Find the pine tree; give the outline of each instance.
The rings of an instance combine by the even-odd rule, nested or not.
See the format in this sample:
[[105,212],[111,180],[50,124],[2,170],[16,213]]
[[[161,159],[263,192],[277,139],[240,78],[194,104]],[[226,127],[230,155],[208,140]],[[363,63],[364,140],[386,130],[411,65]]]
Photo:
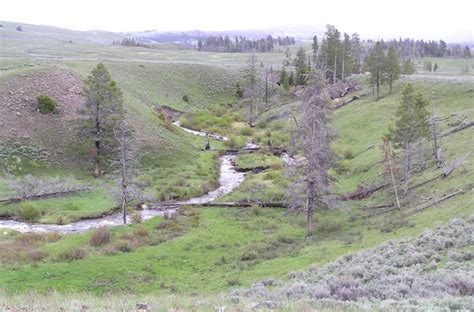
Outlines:
[[302,46],[298,49],[296,60],[295,58],[296,78],[295,85],[305,85],[306,81],[307,68],[306,59],[306,54],[304,49]]
[[428,137],[430,133],[429,128],[429,113],[427,109],[428,101],[423,97],[421,93],[416,93],[414,88],[410,83],[403,89],[400,105],[397,110],[396,115],[397,119],[395,123],[395,128],[390,128],[388,137],[397,144],[397,147],[402,148],[404,156],[403,163],[404,186],[403,187],[404,195],[408,194],[408,188],[411,168],[410,164],[411,148],[413,144],[424,137]]
[[92,71],[90,76],[84,81],[83,93],[86,98],[86,109],[80,112],[85,117],[81,119],[81,127],[82,137],[93,142],[95,163],[94,176],[98,178],[101,174],[101,160],[112,153],[116,144],[113,131],[123,118],[123,96],[122,92],[114,80],[113,81],[109,72],[104,64],[99,63]]
[[380,85],[384,83],[384,74],[383,76],[385,65],[385,56],[382,43],[380,41],[375,44],[367,59],[366,64],[367,69],[370,73],[370,77],[369,77],[371,84],[376,86],[377,94],[377,101],[380,97]]
[[392,92],[392,87],[393,81],[397,80],[400,76],[400,67],[398,55],[393,45],[391,45],[388,51],[385,63],[385,72],[386,70],[387,77],[389,84],[389,94],[393,93]]
[[316,35],[313,37],[312,50],[312,59],[314,66],[317,66],[318,56],[318,48],[319,50],[318,42],[318,38]]

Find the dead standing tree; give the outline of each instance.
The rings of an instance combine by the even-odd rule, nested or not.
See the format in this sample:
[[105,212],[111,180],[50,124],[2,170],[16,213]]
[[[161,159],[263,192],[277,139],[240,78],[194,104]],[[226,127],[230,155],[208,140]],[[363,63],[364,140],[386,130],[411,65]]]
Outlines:
[[305,162],[292,169],[296,178],[294,184],[289,188],[290,209],[299,209],[303,204],[304,198],[306,201],[307,225],[307,230],[306,239],[311,239],[313,230],[313,215],[316,208],[326,205],[328,197],[322,195],[328,194],[330,190],[330,178],[328,171],[332,164],[332,156],[330,148],[330,138],[327,115],[330,98],[328,94],[325,81],[321,72],[317,69],[312,75],[311,79],[303,94],[303,100],[299,109],[300,117],[299,121],[295,119],[297,124],[293,136],[292,141],[295,145],[295,149],[301,153],[305,160]]
[[130,201],[136,199],[143,199],[142,195],[135,186],[133,182],[137,174],[140,155],[138,155],[139,149],[139,140],[133,136],[133,131],[126,119],[122,119],[118,127],[113,130],[115,138],[118,144],[118,156],[116,160],[112,161],[112,165],[116,168],[117,182],[119,190],[115,195],[120,204],[124,225],[127,223],[127,206]]
[[247,86],[246,92],[248,99],[248,115],[247,119],[250,126],[254,125],[253,124],[253,120],[255,107],[258,96],[257,83],[258,83],[257,78],[257,59],[256,54],[252,53],[249,58],[247,62],[247,66],[246,70],[245,75]]

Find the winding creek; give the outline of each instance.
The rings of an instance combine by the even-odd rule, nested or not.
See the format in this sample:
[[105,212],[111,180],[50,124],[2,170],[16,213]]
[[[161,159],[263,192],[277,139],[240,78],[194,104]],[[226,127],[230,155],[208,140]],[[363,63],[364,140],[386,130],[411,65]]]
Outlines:
[[[122,225],[122,217],[121,213],[116,213],[105,217],[77,221],[66,225],[32,223],[12,220],[0,220],[0,228],[15,230],[19,232],[32,232],[43,233],[47,232],[70,233],[79,233],[103,226],[117,226]],[[221,156],[219,184],[218,188],[202,196],[183,201],[177,202],[177,204],[200,204],[209,203],[231,192],[239,186],[245,179],[245,173],[237,172],[233,164],[234,155],[226,155]],[[163,216],[168,205],[161,206],[158,204],[152,209],[147,209],[138,211],[142,216],[142,220],[147,220],[157,216]],[[173,124],[189,133],[202,137],[207,137],[206,133],[185,128],[180,125],[178,121]],[[284,152],[281,157],[285,164],[292,164],[295,160]],[[209,137],[222,141],[226,141],[228,137],[209,134]],[[254,144],[248,144],[246,148],[255,148],[259,146]],[[129,223],[131,218],[128,218]]]
[[[117,226],[122,225],[122,216],[120,212],[114,214],[94,219],[81,220],[65,225],[32,223],[12,220],[0,220],[0,228],[7,229],[12,229],[21,232],[34,232],[43,233],[47,232],[70,233],[79,233],[103,226]],[[201,204],[208,203],[231,192],[239,186],[245,180],[245,174],[236,171],[232,162],[235,155],[223,155],[220,159],[221,162],[220,167],[219,187],[216,189],[202,196],[179,202],[176,204]],[[152,209],[148,209],[137,211],[142,214],[142,220],[147,220],[157,216],[163,216],[165,209],[160,209],[159,203]],[[181,127],[178,122],[177,126],[189,133],[203,137],[206,137],[205,133]],[[214,136],[210,136],[214,138],[225,141],[226,137]],[[130,223],[130,216],[128,220]]]

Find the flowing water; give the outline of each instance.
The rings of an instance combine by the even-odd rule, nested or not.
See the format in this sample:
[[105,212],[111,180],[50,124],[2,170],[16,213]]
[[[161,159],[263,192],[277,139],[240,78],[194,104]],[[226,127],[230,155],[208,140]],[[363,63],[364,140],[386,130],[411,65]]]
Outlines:
[[[0,228],[11,229],[21,232],[48,232],[71,233],[77,233],[104,226],[118,226],[123,224],[121,213],[116,213],[111,215],[93,219],[82,220],[65,225],[49,224],[41,224],[10,220],[0,220]],[[200,204],[209,203],[231,192],[239,186],[245,179],[245,174],[241,172],[237,172],[233,164],[234,155],[225,155],[221,157],[219,184],[218,188],[202,196],[179,202],[176,204]],[[167,208],[169,209],[170,205],[164,205],[160,207],[160,204],[156,204],[153,209],[147,209],[140,211],[143,220],[147,220],[157,216],[163,216]],[[203,137],[207,135],[206,133],[193,130],[182,127],[178,121],[174,124],[189,133]],[[284,152],[282,159],[286,165],[291,165],[296,161]],[[227,140],[227,137],[214,135],[209,136],[223,141]],[[250,144],[246,148],[258,148],[258,145]],[[127,222],[131,222],[130,217],[127,217]]]

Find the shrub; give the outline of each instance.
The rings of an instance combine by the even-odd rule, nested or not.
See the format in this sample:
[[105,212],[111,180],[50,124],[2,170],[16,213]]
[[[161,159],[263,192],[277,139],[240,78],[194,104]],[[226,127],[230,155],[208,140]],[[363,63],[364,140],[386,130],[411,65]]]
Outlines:
[[318,230],[322,233],[327,233],[336,232],[340,231],[342,227],[341,224],[336,221],[331,220],[327,220],[317,225]]
[[49,113],[54,112],[57,106],[56,102],[51,98],[49,96],[43,95],[41,95],[37,97],[38,103],[38,108],[40,113],[45,114]]
[[133,250],[133,246],[131,242],[124,240],[120,240],[114,244],[114,249],[124,253],[127,252],[132,252]]
[[347,159],[352,159],[354,157],[353,154],[352,148],[348,147],[346,147],[342,152],[344,158]]
[[150,236],[149,235],[149,231],[145,228],[141,227],[136,229],[135,230],[134,232],[135,236],[142,237],[142,238]]
[[349,173],[351,170],[351,166],[349,161],[345,159],[338,162],[335,168],[337,174],[341,175]]
[[227,285],[230,286],[236,286],[241,285],[240,279],[236,277],[237,278],[232,278],[228,280],[227,281]]
[[28,262],[36,262],[40,261],[44,259],[50,255],[46,252],[41,250],[34,249],[34,250],[29,251],[26,256]]
[[143,222],[143,218],[141,213],[139,212],[135,212],[131,215],[132,221],[133,223],[138,224]]
[[17,212],[17,217],[23,220],[30,221],[34,221],[38,220],[41,216],[41,211],[30,203],[22,203],[20,207]]
[[81,247],[74,249],[70,249],[62,251],[58,256],[58,260],[63,261],[71,261],[83,259],[86,257],[87,253],[87,251],[83,248],[79,248]]
[[253,129],[249,127],[244,127],[240,130],[240,134],[246,136],[251,136],[253,133]]
[[103,245],[110,242],[111,237],[111,233],[109,228],[105,227],[101,227],[97,229],[96,229],[92,235],[90,239],[90,245],[93,246],[98,246]]
[[256,252],[251,250],[248,250],[244,252],[240,255],[240,260],[243,261],[248,261],[257,259],[258,256]]
[[16,30],[22,32],[23,30],[21,25],[20,25],[16,27]]
[[188,103],[189,103],[190,99],[188,95],[185,95],[182,97],[183,101],[184,101]]

